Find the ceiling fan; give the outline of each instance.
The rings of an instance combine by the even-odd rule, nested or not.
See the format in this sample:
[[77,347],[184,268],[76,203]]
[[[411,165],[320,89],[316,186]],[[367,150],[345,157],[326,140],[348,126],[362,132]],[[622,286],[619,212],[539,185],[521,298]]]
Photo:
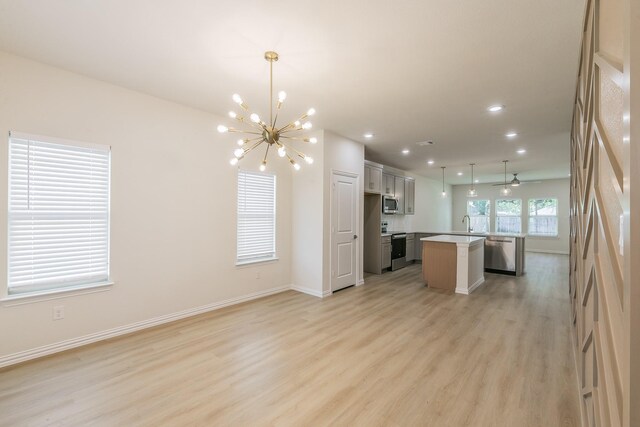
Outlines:
[[506,178],[504,183],[501,183],[493,184],[493,186],[500,186],[509,185],[513,187],[517,187],[521,185],[522,184],[526,184],[541,183],[541,181],[522,181],[517,177],[519,173],[513,173],[513,179],[510,181],[506,181]]

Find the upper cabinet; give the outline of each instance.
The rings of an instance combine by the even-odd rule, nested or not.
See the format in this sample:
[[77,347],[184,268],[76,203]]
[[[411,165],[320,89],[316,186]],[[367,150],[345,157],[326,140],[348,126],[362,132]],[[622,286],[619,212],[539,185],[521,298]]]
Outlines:
[[395,194],[395,176],[391,175],[392,174],[383,173],[382,176],[382,188],[381,190],[383,195],[388,196],[392,196],[392,198]]
[[404,184],[405,209],[404,212],[407,215],[415,215],[415,181],[412,179],[406,178]]
[[365,193],[380,194],[382,185],[382,170],[383,169],[368,165],[365,165],[364,175]]
[[398,201],[398,209],[396,213],[401,215],[405,213],[405,177],[394,177],[395,181],[395,192],[394,196]]

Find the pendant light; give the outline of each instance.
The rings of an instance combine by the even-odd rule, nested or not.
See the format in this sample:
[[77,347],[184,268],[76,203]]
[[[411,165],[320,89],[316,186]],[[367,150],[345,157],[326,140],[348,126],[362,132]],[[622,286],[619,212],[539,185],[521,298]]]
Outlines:
[[447,194],[445,190],[445,168],[447,168],[443,166],[441,167],[442,171],[442,192],[441,194],[442,198],[446,198],[447,196]]
[[508,186],[507,179],[507,164],[508,160],[503,160],[504,166],[504,185],[502,189],[500,190],[500,194],[503,196],[507,196],[511,195],[511,190]]
[[475,164],[473,163],[470,164],[471,168],[471,186],[467,193],[467,197],[477,197],[477,192],[475,188],[474,181],[474,168]]

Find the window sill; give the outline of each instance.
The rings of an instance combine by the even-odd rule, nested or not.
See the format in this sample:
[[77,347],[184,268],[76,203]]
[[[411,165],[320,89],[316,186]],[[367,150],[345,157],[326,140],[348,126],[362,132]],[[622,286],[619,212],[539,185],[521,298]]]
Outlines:
[[260,259],[256,260],[252,260],[236,262],[236,267],[249,266],[254,264],[269,263],[274,262],[279,260],[279,258],[278,257],[274,257],[272,258]]
[[559,239],[559,235],[541,235],[531,234],[527,234],[528,239],[529,238],[544,239],[553,240],[557,240]]
[[0,302],[5,306],[14,306],[38,302],[64,298],[93,293],[102,292],[110,290],[114,283],[113,281],[109,281],[86,285],[78,286],[61,289],[54,289],[43,291],[39,291],[19,294],[7,295],[0,299]]

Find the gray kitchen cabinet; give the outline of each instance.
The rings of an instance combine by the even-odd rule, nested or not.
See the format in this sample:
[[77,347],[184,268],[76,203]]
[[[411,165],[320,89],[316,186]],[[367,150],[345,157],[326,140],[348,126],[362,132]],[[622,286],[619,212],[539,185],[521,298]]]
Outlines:
[[398,202],[398,209],[396,214],[405,214],[405,177],[394,177],[395,181],[395,189],[394,195]]
[[393,198],[395,191],[395,178],[393,175],[384,173],[382,175],[382,186],[381,190],[383,195],[388,196],[392,196]]
[[365,187],[364,189],[365,193],[377,194],[381,194],[382,180],[382,169],[369,165],[365,165],[364,172],[364,181]]
[[415,257],[415,237],[414,233],[408,233],[406,239],[406,261],[409,262],[414,261]]
[[415,215],[415,180],[407,178],[404,183],[404,187],[405,207],[404,211],[405,215]]
[[381,242],[381,249],[382,265],[381,267],[383,271],[391,266],[391,251],[392,253],[391,236],[383,236]]

